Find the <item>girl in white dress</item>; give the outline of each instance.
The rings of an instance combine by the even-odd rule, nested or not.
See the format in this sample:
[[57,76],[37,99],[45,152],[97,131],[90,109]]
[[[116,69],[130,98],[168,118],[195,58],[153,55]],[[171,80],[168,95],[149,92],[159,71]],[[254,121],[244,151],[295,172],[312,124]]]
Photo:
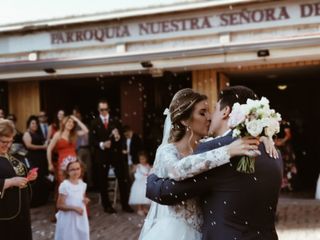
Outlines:
[[66,175],[66,180],[63,181],[59,187],[59,194],[57,202],[57,209],[59,210],[56,215],[57,221],[55,235],[55,240],[89,240],[89,225],[87,213],[86,208],[86,204],[88,204],[89,200],[85,195],[86,191],[86,183],[83,182],[81,178],[82,174],[82,168],[80,163],[75,157],[70,157],[65,159],[62,166],[64,168]]
[[[256,148],[259,143],[256,139],[242,138],[226,146],[200,154],[191,155],[200,139],[207,135],[210,122],[210,117],[208,108],[207,97],[195,92],[191,89],[183,89],[176,93],[171,102],[164,129],[163,141],[157,150],[156,156],[152,172],[158,176],[164,178],[168,177],[177,180],[188,178],[218,166],[228,163],[231,157],[238,155],[245,155],[252,156],[257,154]],[[139,238],[141,240],[200,240],[202,237],[200,230],[202,222],[202,216],[197,199],[191,199],[183,202],[182,204],[174,206],[168,206],[162,205],[152,202],[150,209]]]
[[135,180],[134,181],[132,185],[130,194],[129,203],[131,205],[137,205],[138,210],[137,213],[142,216],[143,215],[147,214],[148,210],[148,205],[150,205],[151,201],[145,196],[146,194],[146,184],[147,176],[148,176],[151,169],[151,168],[148,162],[148,157],[146,153],[142,152],[138,154],[139,160],[139,164],[136,165],[134,175]]

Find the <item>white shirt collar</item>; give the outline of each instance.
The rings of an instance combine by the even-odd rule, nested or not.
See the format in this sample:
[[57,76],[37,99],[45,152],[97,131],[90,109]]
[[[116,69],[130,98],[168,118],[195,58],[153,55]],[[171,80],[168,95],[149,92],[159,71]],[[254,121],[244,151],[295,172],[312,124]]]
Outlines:
[[106,116],[104,116],[100,115],[100,117],[102,121],[103,123],[106,118],[108,123],[109,121],[109,114]]
[[227,135],[233,130],[229,129],[220,136],[212,137],[210,137],[203,139],[200,140],[201,143],[211,141],[211,140],[226,136]]
[[221,135],[215,137],[214,139],[215,139],[226,136],[228,134],[233,130],[229,129],[226,131]]

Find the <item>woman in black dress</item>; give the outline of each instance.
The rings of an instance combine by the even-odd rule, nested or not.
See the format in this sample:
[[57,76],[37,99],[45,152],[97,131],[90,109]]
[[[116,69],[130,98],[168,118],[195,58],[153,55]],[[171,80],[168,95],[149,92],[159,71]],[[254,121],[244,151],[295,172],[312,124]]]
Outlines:
[[10,120],[0,120],[0,227],[1,239],[12,240],[16,240],[20,239],[27,240],[31,240],[32,236],[29,207],[31,190],[29,182],[34,180],[38,177],[36,172],[34,172],[27,177],[27,169],[24,164],[15,158],[8,154],[10,148],[15,134],[15,128],[13,124]]
[[32,186],[33,192],[31,202],[31,207],[37,207],[43,205],[47,202],[49,194],[49,186],[46,177],[48,174],[48,168],[46,154],[46,147],[47,149],[46,141],[40,131],[38,117],[31,115],[27,121],[27,130],[23,136],[23,141],[28,152],[26,156],[30,165],[30,168],[38,168],[38,176],[37,180]]
[[289,122],[283,120],[280,125],[280,131],[277,135],[277,137],[275,140],[275,144],[279,149],[281,153],[283,161],[283,177],[281,189],[284,191],[290,191],[294,190],[294,187],[293,182],[297,174],[297,170],[295,162],[296,158],[292,144],[292,134],[290,124]]

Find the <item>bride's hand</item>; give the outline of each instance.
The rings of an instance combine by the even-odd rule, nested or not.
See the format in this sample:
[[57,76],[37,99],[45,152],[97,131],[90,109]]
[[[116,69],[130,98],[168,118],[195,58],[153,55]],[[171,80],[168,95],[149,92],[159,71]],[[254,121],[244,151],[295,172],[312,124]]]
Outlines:
[[258,147],[259,143],[260,143],[258,138],[248,137],[243,137],[233,142],[227,146],[228,148],[228,152],[231,158],[232,157],[237,156],[241,156],[245,155],[251,157],[255,157],[261,154],[261,153],[258,149]]
[[266,152],[268,153],[270,157],[277,158],[279,158],[279,154],[278,154],[277,150],[274,145],[275,145],[274,141],[271,139],[264,136],[262,136],[261,138],[260,136],[260,141],[263,142],[263,143],[265,147]]

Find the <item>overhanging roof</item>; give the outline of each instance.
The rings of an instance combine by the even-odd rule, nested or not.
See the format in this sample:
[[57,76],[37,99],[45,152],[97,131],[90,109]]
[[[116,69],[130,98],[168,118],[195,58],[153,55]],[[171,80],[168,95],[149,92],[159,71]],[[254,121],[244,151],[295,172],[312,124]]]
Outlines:
[[289,38],[255,42],[251,42],[213,46],[208,46],[193,48],[187,48],[164,51],[156,51],[141,53],[129,53],[105,56],[106,57],[77,59],[50,59],[42,61],[28,61],[20,62],[0,63],[0,72],[7,73],[21,71],[41,70],[47,68],[61,69],[71,67],[76,67],[115,64],[139,62],[144,61],[149,61],[171,59],[188,58],[204,56],[212,56],[220,54],[251,52],[263,49],[280,49],[304,47],[319,46],[320,38],[319,34],[314,36],[297,38],[293,39]]
[[76,16],[67,16],[63,18],[50,19],[19,23],[12,24],[0,25],[0,33],[20,32],[29,31],[42,30],[46,30],[52,27],[57,27],[63,25],[81,24],[93,22],[98,22],[102,21],[115,20],[149,15],[162,14],[173,12],[190,11],[188,10],[203,9],[213,7],[217,7],[225,5],[232,5],[249,3],[254,2],[267,2],[260,0],[210,0],[208,1],[189,1],[177,4],[168,5],[162,6],[156,6],[147,8],[131,9],[121,10],[112,12],[102,13],[98,13],[86,15]]

